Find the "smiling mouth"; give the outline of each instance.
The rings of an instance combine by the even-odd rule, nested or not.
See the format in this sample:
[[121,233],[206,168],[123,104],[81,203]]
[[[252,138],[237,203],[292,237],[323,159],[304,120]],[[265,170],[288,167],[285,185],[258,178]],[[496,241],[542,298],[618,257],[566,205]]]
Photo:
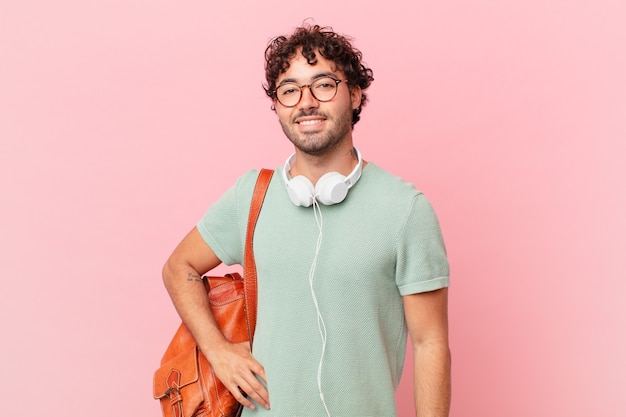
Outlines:
[[297,123],[304,126],[312,125],[320,123],[324,121],[324,119],[314,119],[312,120],[306,120],[298,122]]

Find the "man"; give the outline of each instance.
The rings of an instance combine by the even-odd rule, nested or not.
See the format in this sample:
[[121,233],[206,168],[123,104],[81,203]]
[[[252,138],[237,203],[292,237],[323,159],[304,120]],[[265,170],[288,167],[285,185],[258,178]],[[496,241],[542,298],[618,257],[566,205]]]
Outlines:
[[257,172],[248,172],[212,207],[172,253],[163,270],[164,283],[179,313],[222,382],[245,407],[244,416],[306,416],[387,417],[396,415],[394,395],[404,363],[407,331],[411,338],[414,357],[414,392],[416,411],[420,417],[447,416],[450,402],[450,354],[448,345],[447,308],[448,265],[436,215],[421,192],[361,157],[353,143],[352,131],[367,97],[365,91],[373,80],[372,71],[361,64],[361,55],[346,38],[318,25],[298,28],[291,36],[274,38],[266,50],[266,91],[285,134],[296,150],[284,166],[277,169],[269,188],[255,231],[254,248],[258,274],[258,313],[253,353],[247,343],[232,344],[225,340],[212,318],[200,276],[220,264],[242,263],[248,210]]

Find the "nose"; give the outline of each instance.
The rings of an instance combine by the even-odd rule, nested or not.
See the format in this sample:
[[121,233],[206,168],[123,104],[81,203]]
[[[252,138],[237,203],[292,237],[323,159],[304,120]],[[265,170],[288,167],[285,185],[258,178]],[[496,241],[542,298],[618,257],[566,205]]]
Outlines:
[[298,102],[298,107],[302,109],[307,109],[316,108],[319,106],[319,102],[314,96],[309,86],[305,86],[301,87],[301,98],[299,104]]

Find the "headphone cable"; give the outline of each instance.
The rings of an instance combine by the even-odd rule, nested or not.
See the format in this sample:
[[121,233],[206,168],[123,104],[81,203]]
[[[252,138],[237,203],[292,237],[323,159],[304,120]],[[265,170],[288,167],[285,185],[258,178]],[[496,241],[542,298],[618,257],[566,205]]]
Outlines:
[[322,368],[327,342],[327,335],[326,328],[319,306],[313,285],[313,280],[316,268],[318,256],[321,248],[322,240],[323,219],[320,206],[315,197],[313,200],[313,206],[314,216],[319,230],[314,259],[309,272],[309,285],[313,301],[316,311],[318,328],[322,342],[322,350],[318,367],[317,376],[317,383],[321,401],[328,417],[331,417],[329,410],[325,401],[322,389],[322,384],[321,380]]

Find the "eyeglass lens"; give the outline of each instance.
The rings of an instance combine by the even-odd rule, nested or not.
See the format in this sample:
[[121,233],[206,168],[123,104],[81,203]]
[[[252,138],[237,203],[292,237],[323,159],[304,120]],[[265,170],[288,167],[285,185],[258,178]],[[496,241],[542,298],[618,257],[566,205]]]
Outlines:
[[336,94],[338,85],[341,81],[328,77],[315,80],[312,84],[300,86],[294,83],[285,83],[276,88],[277,99],[283,106],[290,107],[297,105],[301,98],[303,88],[307,87],[315,99],[322,102],[332,100]]

